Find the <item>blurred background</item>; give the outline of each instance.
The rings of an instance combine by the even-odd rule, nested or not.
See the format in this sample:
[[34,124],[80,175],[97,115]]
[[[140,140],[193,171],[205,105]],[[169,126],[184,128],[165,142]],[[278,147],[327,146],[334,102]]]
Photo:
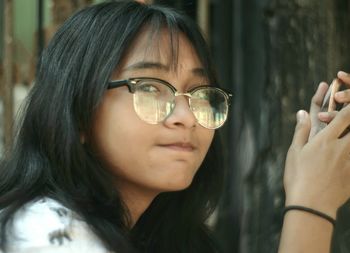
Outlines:
[[[294,129],[296,111],[301,108],[308,109],[311,98],[319,82],[323,80],[329,82],[334,78],[338,70],[350,71],[350,0],[156,0],[145,2],[161,3],[181,9],[198,22],[210,45],[222,87],[232,90],[234,97],[229,123],[222,129],[224,150],[223,158],[228,169],[227,184],[220,206],[211,221],[224,252],[251,253],[276,253],[282,221],[281,211],[284,201],[282,178],[285,157]],[[19,107],[33,83],[36,61],[41,52],[53,34],[66,18],[79,9],[104,0],[0,0],[0,157],[4,152],[5,148],[10,146],[14,130],[14,121]]]

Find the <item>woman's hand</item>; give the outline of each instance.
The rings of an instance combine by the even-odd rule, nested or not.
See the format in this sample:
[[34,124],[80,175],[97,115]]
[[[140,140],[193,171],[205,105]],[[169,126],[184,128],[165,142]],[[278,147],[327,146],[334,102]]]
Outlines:
[[[328,84],[324,82],[321,82],[315,94],[312,99],[310,108],[311,128],[309,139],[313,137],[327,124],[333,120],[337,113],[337,111],[329,112],[320,112],[323,100],[324,97],[328,89]],[[342,104],[346,104],[350,103],[350,89],[345,89],[347,90],[340,91],[335,94],[334,98],[336,102]],[[337,76],[346,86],[350,87],[350,74],[339,70]]]
[[[307,207],[324,213],[336,219],[337,209],[350,197],[350,133],[343,134],[350,124],[350,104],[338,112],[322,113],[320,111],[323,99],[329,86],[325,83],[321,83],[312,100],[310,111],[310,115],[304,111],[298,111],[297,116],[297,123],[292,143],[288,152],[285,166],[284,183],[286,195],[286,206],[295,205]],[[331,244],[332,226],[330,222],[323,218],[303,211],[291,210],[285,214],[278,253],[293,253],[297,252],[320,253],[329,253]],[[334,99],[339,103],[350,103],[350,89],[336,94]],[[341,81],[350,86],[350,75],[339,71],[338,76]]]
[[291,205],[300,205],[318,210],[336,218],[336,210],[350,197],[350,133],[340,138],[339,137],[350,124],[350,106],[347,106],[341,110],[327,126],[310,140],[308,142],[311,126],[311,120],[309,115],[304,111],[299,111],[297,115],[298,119],[293,140],[287,155],[285,169],[284,182],[286,194],[286,206]]

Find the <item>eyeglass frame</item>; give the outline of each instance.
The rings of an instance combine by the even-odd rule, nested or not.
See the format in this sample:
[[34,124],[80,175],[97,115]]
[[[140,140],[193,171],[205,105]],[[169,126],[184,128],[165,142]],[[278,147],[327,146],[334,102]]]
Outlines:
[[[223,94],[226,99],[227,103],[228,110],[231,104],[231,100],[233,95],[228,91],[224,89],[215,86],[207,85],[203,85],[197,86],[183,93],[178,91],[173,85],[166,81],[158,78],[148,77],[134,77],[136,78],[131,78],[120,80],[112,80],[108,82],[107,90],[108,89],[112,89],[127,86],[130,93],[134,94],[136,90],[136,86],[139,81],[147,80],[156,81],[161,83],[165,85],[173,91],[174,97],[181,96],[185,96],[189,98],[190,99],[192,98],[192,94],[199,89],[204,88],[208,88],[215,89],[219,91]],[[217,128],[213,128],[213,129],[217,129],[219,128],[225,123],[226,119],[225,120],[222,125],[218,126]],[[170,114],[168,116],[172,114],[170,112]],[[212,128],[207,128],[210,129]]]

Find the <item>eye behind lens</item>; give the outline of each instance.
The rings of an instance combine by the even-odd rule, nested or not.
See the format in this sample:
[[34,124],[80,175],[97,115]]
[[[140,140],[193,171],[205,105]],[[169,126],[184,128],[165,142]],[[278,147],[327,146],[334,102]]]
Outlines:
[[203,87],[196,90],[192,93],[191,104],[191,108],[196,118],[198,123],[204,127],[210,129],[216,129],[222,126],[225,122],[227,118],[228,110],[228,97],[225,92],[220,89],[213,87]]

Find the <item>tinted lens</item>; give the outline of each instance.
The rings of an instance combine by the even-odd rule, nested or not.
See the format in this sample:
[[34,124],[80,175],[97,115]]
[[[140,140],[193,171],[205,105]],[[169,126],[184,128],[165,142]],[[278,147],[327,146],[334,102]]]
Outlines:
[[228,110],[228,102],[226,94],[221,90],[214,87],[205,87],[194,91],[192,94],[191,103],[191,109],[197,119],[198,123],[204,127],[211,129],[216,129],[223,125],[227,118]]
[[174,100],[174,95],[171,89],[167,86],[160,82],[152,80],[142,80],[137,84],[134,94],[134,107],[137,114],[140,118],[148,123],[152,124],[156,124],[164,120],[172,111],[175,105]]

